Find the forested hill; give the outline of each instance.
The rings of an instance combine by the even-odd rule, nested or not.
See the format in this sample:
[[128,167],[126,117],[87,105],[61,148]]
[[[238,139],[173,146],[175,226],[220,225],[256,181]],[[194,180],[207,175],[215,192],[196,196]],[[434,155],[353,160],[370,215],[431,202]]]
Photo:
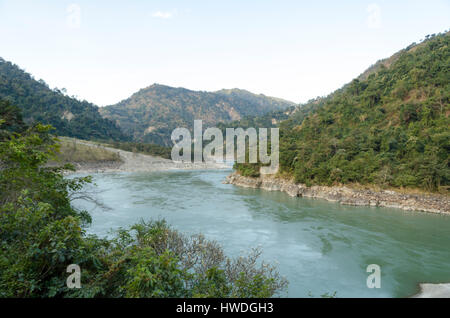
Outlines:
[[88,102],[75,99],[65,95],[60,90],[51,90],[43,80],[38,81],[32,78],[30,74],[26,73],[17,66],[0,58],[0,99],[6,100],[22,109],[23,115],[26,122],[39,122],[45,124],[50,124],[56,129],[55,133],[59,135],[74,137],[83,139],[126,140],[127,138],[116,124],[109,120],[102,117],[98,111],[98,107]]
[[[450,105],[450,52],[449,47],[450,33],[428,37],[422,43],[412,45],[400,52],[388,63],[379,63],[368,72],[332,94],[327,98],[319,99],[304,106],[305,112],[297,112],[288,120],[281,124],[280,137],[280,150],[281,174],[289,177],[293,176],[298,183],[327,185],[355,183],[376,185],[384,187],[407,187],[448,193],[450,176],[449,162],[450,146]],[[240,170],[249,173],[250,166],[240,166]]]
[[134,140],[161,144],[162,145],[172,145],[170,137],[174,128],[179,127],[192,128],[195,119],[202,119],[205,126],[211,126],[223,122],[240,119],[247,116],[262,115],[270,111],[286,109],[296,104],[280,99],[251,93],[247,91],[236,89],[214,92],[194,91],[183,88],[177,88],[155,84],[137,92],[127,99],[115,105],[100,108],[102,115],[113,120],[127,133],[133,136]]

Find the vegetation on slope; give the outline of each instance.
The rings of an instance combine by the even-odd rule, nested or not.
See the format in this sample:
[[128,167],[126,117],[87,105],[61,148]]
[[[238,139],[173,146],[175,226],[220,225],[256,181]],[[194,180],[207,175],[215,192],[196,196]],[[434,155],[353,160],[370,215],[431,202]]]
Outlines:
[[85,144],[81,143],[75,139],[64,137],[59,137],[57,141],[59,145],[59,151],[57,155],[58,161],[60,163],[90,163],[113,162],[121,162],[120,155],[116,152],[114,152],[104,148],[101,144]]
[[0,116],[3,120],[2,128],[0,131],[0,138],[5,138],[12,132],[16,132],[21,133],[26,129],[26,125],[23,120],[21,111],[18,107],[13,105],[7,101],[0,99]]
[[256,114],[264,114],[271,111],[283,110],[289,107],[296,106],[296,104],[290,101],[279,98],[267,96],[263,94],[255,94],[243,89],[233,88],[235,89],[224,89],[214,92],[215,94],[220,95],[226,96],[230,99],[233,104],[238,105],[244,105],[244,107],[247,102],[247,107]]
[[222,131],[225,137],[226,128],[240,128],[247,129],[251,127],[256,128],[271,128],[278,127],[279,123],[288,119],[298,110],[293,106],[284,110],[272,111],[260,116],[247,116],[239,120],[223,123],[218,123],[216,126]]
[[0,98],[10,102],[11,104],[18,105],[22,110],[25,121],[29,123],[38,122],[45,124],[51,124],[55,129],[55,133],[62,136],[76,137],[82,139],[125,140],[129,139],[122,132],[119,127],[109,120],[104,118],[99,114],[98,107],[88,102],[75,99],[65,95],[59,89],[51,90],[43,80],[37,81],[17,66],[0,58]]
[[[423,43],[411,46],[397,54],[387,66],[381,62],[367,75],[367,79],[356,79],[327,98],[319,99],[307,105],[306,112],[296,114],[280,125],[280,175],[293,176],[298,183],[326,185],[355,183],[376,185],[384,187],[397,187],[418,188],[428,191],[448,191],[450,176],[449,162],[450,142],[450,105],[450,53],[449,48],[450,34],[446,33],[427,38]],[[237,165],[238,169],[249,169],[249,165]]]
[[172,143],[170,137],[174,128],[183,127],[192,130],[195,119],[202,119],[204,126],[213,126],[217,123],[240,119],[245,116],[262,115],[270,111],[283,109],[293,106],[293,103],[261,95],[257,95],[241,90],[233,90],[214,92],[193,91],[182,88],[175,88],[156,84],[139,91],[127,99],[115,105],[104,107],[100,110],[103,116],[115,121],[127,133],[133,136],[133,140],[138,142],[153,143],[171,147]]
[[137,153],[140,153],[148,155],[161,157],[167,159],[171,159],[171,148],[155,144],[144,143],[134,142],[127,142],[115,141],[108,144],[108,146],[126,151]]

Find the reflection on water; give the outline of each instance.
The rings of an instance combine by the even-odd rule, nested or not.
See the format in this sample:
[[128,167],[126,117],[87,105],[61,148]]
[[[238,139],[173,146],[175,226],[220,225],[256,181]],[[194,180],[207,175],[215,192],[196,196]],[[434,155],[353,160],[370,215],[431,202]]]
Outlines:
[[[307,297],[309,293],[316,296],[337,291],[337,297],[406,297],[418,291],[417,284],[421,282],[450,282],[450,217],[391,209],[367,207],[350,207],[315,199],[289,197],[284,193],[242,188],[222,184],[228,171],[182,171],[139,174],[94,174],[94,181],[102,192],[98,195],[112,209],[104,211],[99,209],[92,210],[93,223],[88,231],[102,236],[107,235],[109,230],[130,225],[142,219],[164,218],[176,228],[186,233],[202,232],[210,239],[219,241],[229,255],[237,255],[256,246],[262,246],[264,260],[279,262],[279,271],[290,281],[288,297]],[[381,289],[367,289],[366,284],[368,264],[377,264],[381,266]],[[91,209],[87,203],[76,201],[77,205]]]

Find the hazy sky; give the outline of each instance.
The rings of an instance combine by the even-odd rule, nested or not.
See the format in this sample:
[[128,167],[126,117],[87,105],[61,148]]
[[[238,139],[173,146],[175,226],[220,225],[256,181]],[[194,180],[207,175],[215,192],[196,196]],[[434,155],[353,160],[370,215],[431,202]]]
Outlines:
[[386,57],[429,34],[441,32],[450,27],[450,0],[402,1],[286,1],[280,0],[166,1],[42,1],[0,0],[0,57],[17,64],[38,79],[43,79],[52,87],[67,88],[69,95],[74,95],[102,106],[118,102],[140,89],[155,83],[206,91],[237,87],[298,102],[304,102],[311,98],[327,94],[351,80],[379,59]]

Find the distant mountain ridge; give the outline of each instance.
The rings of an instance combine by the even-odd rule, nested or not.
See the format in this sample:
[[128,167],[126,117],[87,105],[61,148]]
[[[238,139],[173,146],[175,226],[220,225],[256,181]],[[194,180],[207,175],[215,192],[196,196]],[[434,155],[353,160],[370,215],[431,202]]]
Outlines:
[[226,89],[214,92],[195,91],[184,88],[176,88],[158,84],[154,84],[137,92],[130,97],[114,105],[104,107],[99,110],[102,116],[115,122],[136,141],[156,143],[163,145],[172,145],[170,137],[173,130],[177,127],[191,128],[195,119],[202,119],[205,126],[211,126],[221,122],[226,122],[243,118],[248,116],[263,115],[269,112],[286,109],[297,104],[277,98],[259,95],[240,89]]
[[4,100],[19,107],[22,111],[26,123],[39,122],[52,125],[55,129],[55,134],[83,139],[92,139],[122,141],[132,140],[140,142],[153,143],[168,146],[172,145],[170,138],[172,131],[177,127],[191,128],[195,119],[202,119],[206,127],[251,116],[265,115],[270,112],[284,110],[297,104],[281,99],[253,93],[240,89],[224,89],[216,92],[194,91],[183,88],[177,88],[156,84],[140,90],[129,98],[114,105],[101,108],[91,103],[67,96],[61,91],[57,89],[52,89],[42,80],[37,80],[16,65],[0,58],[0,100]]
[[38,122],[45,124],[50,124],[56,129],[55,133],[59,135],[87,139],[118,140],[127,140],[128,138],[115,123],[102,117],[98,111],[98,107],[86,101],[80,101],[76,99],[65,95],[57,89],[53,90],[42,80],[37,81],[32,76],[21,69],[17,65],[0,58],[0,98],[17,106],[22,110],[24,119],[27,123]]

